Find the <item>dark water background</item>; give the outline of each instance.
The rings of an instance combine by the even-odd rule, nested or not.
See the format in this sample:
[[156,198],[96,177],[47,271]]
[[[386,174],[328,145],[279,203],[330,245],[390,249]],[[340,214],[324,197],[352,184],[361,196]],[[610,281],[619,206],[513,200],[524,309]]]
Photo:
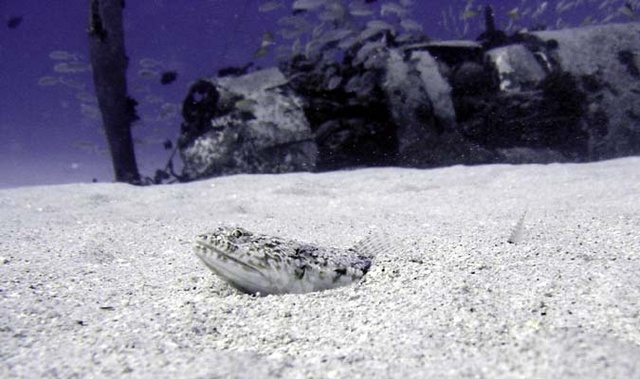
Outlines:
[[[0,181],[0,188],[25,185],[99,181],[110,182],[113,176],[94,100],[87,43],[88,0],[0,0]],[[228,66],[241,66],[251,61],[262,67],[273,65],[273,50],[258,59],[254,55],[265,32],[278,32],[277,20],[290,12],[290,0],[282,0],[288,5],[273,12],[264,13],[257,10],[264,0],[215,0],[181,1],[159,0],[127,0],[124,15],[126,46],[129,59],[129,93],[140,102],[138,112],[142,119],[134,128],[138,164],[143,175],[152,175],[155,169],[164,167],[170,152],[163,148],[163,142],[177,138],[181,120],[179,107],[191,82],[201,77],[214,76],[218,69]],[[597,1],[579,1],[491,0],[499,27],[511,30],[543,23],[551,28],[579,25],[592,22],[626,22],[635,20],[634,11],[638,1],[603,0]],[[482,16],[469,13],[463,18],[464,8],[475,10],[486,3],[474,1],[426,1],[414,0],[412,18],[421,23],[427,36],[445,39],[463,38],[474,39],[481,30]],[[178,72],[177,80],[167,85],[160,84],[160,74],[167,71]],[[532,16],[546,2],[546,9],[538,15]],[[370,5],[375,7],[384,1],[377,1]],[[468,29],[463,33],[466,22]]]

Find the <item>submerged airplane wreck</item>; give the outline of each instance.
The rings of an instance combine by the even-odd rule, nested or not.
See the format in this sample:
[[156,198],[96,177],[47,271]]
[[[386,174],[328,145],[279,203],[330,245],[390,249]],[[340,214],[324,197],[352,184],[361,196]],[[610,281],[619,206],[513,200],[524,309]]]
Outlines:
[[[323,41],[316,54],[299,54],[278,67],[260,70],[241,75],[203,79],[191,88],[183,106],[184,121],[178,147],[184,163],[182,178],[188,180],[237,173],[275,173],[297,171],[320,171],[342,168],[393,165],[412,167],[432,167],[457,164],[583,162],[640,154],[640,23],[612,24],[551,31],[523,31],[508,36],[492,27],[490,14],[486,30],[477,41],[435,41],[417,38],[400,41],[383,26],[347,46],[348,33],[334,33]],[[344,44],[341,61],[322,59],[325,50]]]

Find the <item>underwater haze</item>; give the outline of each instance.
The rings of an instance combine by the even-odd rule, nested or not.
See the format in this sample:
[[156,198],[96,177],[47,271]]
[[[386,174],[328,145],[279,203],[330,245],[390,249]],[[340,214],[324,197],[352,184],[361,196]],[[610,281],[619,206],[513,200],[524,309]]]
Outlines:
[[[0,89],[0,188],[30,185],[82,182],[112,182],[114,177],[93,89],[87,37],[89,0],[1,0],[0,5]],[[281,20],[292,13],[292,0],[205,0],[189,2],[162,0],[127,1],[123,14],[127,54],[129,58],[128,83],[130,95],[137,100],[140,119],[133,128],[138,165],[143,176],[152,176],[156,169],[164,168],[180,131],[181,104],[191,83],[199,78],[215,76],[219,69],[231,66],[241,67],[253,61],[252,69],[273,66],[278,58],[292,43],[291,35],[283,31]],[[411,25],[430,37],[441,39],[475,39],[483,29],[482,8],[489,3],[494,7],[498,28],[512,32],[524,28],[544,27],[550,29],[597,23],[635,21],[639,1],[603,0],[542,1],[534,0],[498,0],[487,2],[467,0],[437,1],[344,1],[359,4],[357,10],[381,17],[394,12],[399,3],[410,8]],[[299,1],[310,8],[325,0]]]

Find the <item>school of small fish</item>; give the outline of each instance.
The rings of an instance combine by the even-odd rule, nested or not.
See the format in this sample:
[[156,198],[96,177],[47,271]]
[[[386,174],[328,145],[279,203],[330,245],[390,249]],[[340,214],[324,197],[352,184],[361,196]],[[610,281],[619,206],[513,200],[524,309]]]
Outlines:
[[[412,17],[411,7],[417,4],[424,7],[424,3],[406,0],[260,0],[257,10],[261,12],[282,12],[286,14],[277,21],[278,31],[265,31],[254,53],[255,58],[268,57],[271,49],[276,48],[276,61],[285,61],[299,53],[328,60],[342,55],[339,53],[360,45],[355,62],[370,65],[387,40],[374,38],[382,33],[391,33],[398,41],[412,35],[421,35],[429,32],[429,26]],[[640,0],[513,0],[509,5],[495,9],[497,26],[507,32],[540,26],[550,29],[556,29],[564,27],[639,20]],[[37,85],[44,87],[63,86],[73,90],[81,114],[90,119],[99,119],[96,97],[90,94],[89,78],[82,75],[90,75],[91,67],[84,55],[77,52],[55,50],[47,53],[52,62],[52,72],[37,79]],[[148,107],[154,115],[144,115],[143,119],[152,122],[175,123],[180,114],[181,104],[166,101],[152,92],[149,83],[159,82],[167,73],[165,63],[153,58],[142,58],[134,69],[140,82],[131,84],[132,92],[143,99],[142,107]],[[475,38],[484,28],[483,9],[487,2],[476,0],[451,0],[446,7],[441,8],[441,25],[453,38]],[[328,89],[334,89],[343,85],[353,92],[367,92],[364,78],[344,78],[335,72],[326,74],[325,82]]]
[[[614,22],[637,21],[640,7],[640,0],[561,0],[557,1],[535,0],[514,0],[509,6],[496,9],[496,15],[500,29],[510,32],[533,27],[543,26],[548,29],[558,29],[566,27],[581,26]],[[470,33],[477,33],[483,26],[482,8],[488,3],[474,0],[454,0],[449,7],[441,11],[441,22],[444,28],[456,38],[466,38],[475,37]]]
[[[91,83],[91,78],[86,76],[91,73],[91,66],[84,55],[80,53],[61,50],[55,50],[48,53],[48,57],[52,62],[52,72],[38,79],[36,84],[42,87],[64,86],[73,91],[75,99],[79,100],[78,107],[79,113],[87,119],[99,122],[101,115],[96,96],[92,93],[91,86],[86,83]],[[160,83],[162,77],[175,72],[165,69],[165,62],[152,58],[143,58],[138,61],[137,78],[142,82],[133,82],[131,86],[132,92],[143,100],[140,105],[144,110],[140,113],[142,121],[154,126],[161,123],[174,125],[179,122],[178,118],[181,110],[181,104],[168,102],[158,95],[151,92],[151,87],[146,83],[153,82]],[[97,143],[85,141],[75,141],[72,145],[86,152],[102,155],[105,150]],[[139,138],[134,141],[137,145],[160,145],[167,138],[152,134],[143,138]],[[154,133],[160,132],[157,127],[147,129]]]
[[[277,47],[278,42],[271,37],[266,44],[264,40],[254,56],[258,58],[266,56],[273,45],[277,50],[276,58],[280,61],[285,60],[298,53],[316,53],[322,49],[322,35],[332,30],[358,32],[364,35],[371,35],[381,30],[389,30],[395,33],[421,33],[430,26],[410,18],[411,8],[415,2],[411,0],[287,0],[268,0],[260,3],[258,10],[262,12],[290,12],[278,21],[279,30],[275,32],[266,32],[270,35],[276,34],[285,40],[292,40],[287,46]],[[535,0],[514,0],[507,6],[502,6],[495,10],[498,28],[511,33],[522,29],[533,28],[557,29],[565,27],[624,21],[637,21],[640,0],[561,0],[557,1]],[[441,8],[441,21],[439,26],[454,38],[474,38],[484,30],[483,8],[488,4],[477,0],[451,0],[449,5]],[[354,36],[344,38],[345,42],[357,42]],[[365,23],[360,23],[359,19],[365,19]]]

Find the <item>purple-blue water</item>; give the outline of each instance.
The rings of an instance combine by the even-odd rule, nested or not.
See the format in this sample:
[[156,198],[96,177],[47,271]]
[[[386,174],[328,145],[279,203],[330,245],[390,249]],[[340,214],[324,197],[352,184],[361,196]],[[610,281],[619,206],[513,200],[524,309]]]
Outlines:
[[[0,187],[76,182],[113,181],[113,176],[93,93],[87,43],[88,0],[0,0],[0,165]],[[152,175],[155,169],[164,167],[170,152],[163,148],[163,141],[177,138],[181,121],[179,107],[190,83],[198,78],[215,75],[218,69],[228,66],[241,66],[252,60],[261,67],[273,65],[274,50],[259,59],[254,56],[264,32],[278,32],[277,20],[290,12],[291,0],[281,0],[287,5],[272,12],[258,12],[263,0],[202,0],[198,1],[128,0],[123,14],[129,65],[129,93],[140,102],[138,112],[142,119],[134,128],[138,164],[143,175]],[[638,1],[603,0],[597,1],[580,1],[492,0],[499,27],[513,30],[539,23],[552,27],[577,26],[584,22],[632,22]],[[486,3],[466,0],[441,2],[415,0],[411,17],[422,24],[426,35],[443,39],[476,38],[483,18],[473,12]],[[177,81],[167,85],[161,85],[159,75],[166,71],[177,71]],[[369,4],[374,10],[381,5],[382,0]]]

